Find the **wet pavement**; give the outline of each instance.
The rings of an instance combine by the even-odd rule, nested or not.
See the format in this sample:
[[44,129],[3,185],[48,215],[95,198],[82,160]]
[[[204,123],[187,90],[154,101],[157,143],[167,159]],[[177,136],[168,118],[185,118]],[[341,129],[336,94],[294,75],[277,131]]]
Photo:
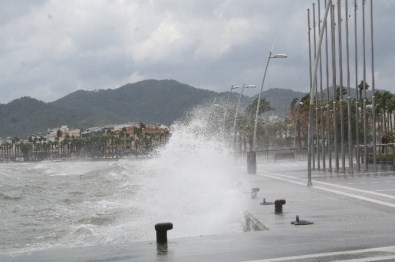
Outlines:
[[[263,225],[262,230],[236,234],[172,239],[170,231],[168,245],[158,245],[154,242],[141,242],[80,248],[54,249],[10,256],[0,256],[0,261],[395,261],[395,172],[389,172],[340,175],[321,172],[313,172],[313,187],[307,187],[306,162],[280,162],[282,163],[259,165],[257,175],[246,175],[246,184],[253,188],[259,188],[256,199],[251,199],[247,213]],[[264,197],[267,202],[283,199],[286,201],[281,214],[276,214],[274,205],[260,205]],[[290,223],[295,221],[297,214],[301,220],[308,220],[314,224],[296,226]]]

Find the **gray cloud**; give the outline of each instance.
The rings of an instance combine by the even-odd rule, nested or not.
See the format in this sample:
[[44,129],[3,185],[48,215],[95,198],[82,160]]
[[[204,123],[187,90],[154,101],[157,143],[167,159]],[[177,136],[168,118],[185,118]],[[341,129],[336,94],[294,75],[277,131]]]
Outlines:
[[[306,9],[311,6],[312,1],[272,0],[259,1],[213,0],[190,1],[170,0],[111,1],[107,0],[83,1],[74,0],[66,1],[49,0],[45,1],[8,1],[0,2],[0,36],[2,40],[0,44],[0,103],[5,103],[21,96],[28,95],[44,101],[52,101],[78,89],[115,88],[123,84],[151,78],[162,79],[171,78],[201,88],[217,91],[227,91],[231,84],[256,84],[259,88],[273,36],[277,36],[274,53],[288,53],[289,58],[271,61],[265,88],[277,87],[308,91],[308,58]],[[375,0],[376,87],[395,91],[393,68],[395,55],[392,47],[394,42],[393,13],[395,9],[395,0]],[[248,90],[247,94],[254,95],[258,90]],[[370,64],[370,49],[368,49],[368,61]]]

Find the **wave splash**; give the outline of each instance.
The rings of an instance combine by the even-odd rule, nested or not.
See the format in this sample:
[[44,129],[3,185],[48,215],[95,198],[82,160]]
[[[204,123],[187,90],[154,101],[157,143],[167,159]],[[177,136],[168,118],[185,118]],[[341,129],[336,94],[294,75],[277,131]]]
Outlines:
[[136,203],[142,204],[136,207],[144,210],[144,218],[139,224],[146,225],[145,231],[151,232],[151,240],[154,236],[153,227],[155,223],[168,221],[174,223],[174,228],[170,234],[177,237],[218,234],[242,231],[242,213],[244,209],[244,204],[241,192],[241,178],[231,153],[217,125],[220,121],[216,119],[218,107],[214,105],[194,109],[185,121],[176,123],[172,127],[172,135],[167,145],[158,152],[157,157],[142,162],[141,168],[146,171],[148,179],[137,196]]
[[221,115],[217,105],[196,108],[190,112],[187,119],[173,124],[170,141],[149,159],[123,159],[113,162],[73,162],[8,164],[4,166],[4,173],[0,176],[2,189],[0,197],[1,219],[6,222],[0,225],[0,232],[4,232],[4,239],[0,240],[1,252],[22,252],[59,247],[90,246],[99,244],[154,240],[155,236],[154,224],[164,222],[173,222],[174,228],[168,233],[170,238],[243,232],[243,213],[245,206],[242,189],[244,180],[221,131]]

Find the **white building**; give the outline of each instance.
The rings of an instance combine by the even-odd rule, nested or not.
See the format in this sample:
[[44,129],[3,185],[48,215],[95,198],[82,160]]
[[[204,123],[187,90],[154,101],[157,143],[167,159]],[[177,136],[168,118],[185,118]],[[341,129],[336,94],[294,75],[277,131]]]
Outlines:
[[78,138],[79,137],[81,137],[81,130],[79,129],[70,129],[67,125],[63,125],[59,128],[52,129],[48,129],[47,136],[46,135],[47,141],[51,141],[54,142],[58,137],[58,132],[60,129],[61,135],[59,138],[59,141],[63,141],[66,136]]

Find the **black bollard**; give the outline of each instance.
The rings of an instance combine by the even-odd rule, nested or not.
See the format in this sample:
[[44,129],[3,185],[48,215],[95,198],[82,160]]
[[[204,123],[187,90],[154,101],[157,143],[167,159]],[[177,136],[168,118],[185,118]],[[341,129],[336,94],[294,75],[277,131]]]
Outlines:
[[275,200],[274,204],[275,206],[275,212],[276,214],[280,214],[284,211],[283,210],[282,206],[287,203],[286,202],[286,201],[282,199],[280,200]]
[[162,244],[167,243],[167,231],[173,229],[173,224],[171,223],[160,223],[155,225],[156,235],[156,239],[158,244]]
[[256,168],[257,170],[256,163],[256,151],[248,151],[247,154],[247,170],[249,174],[256,174]]

